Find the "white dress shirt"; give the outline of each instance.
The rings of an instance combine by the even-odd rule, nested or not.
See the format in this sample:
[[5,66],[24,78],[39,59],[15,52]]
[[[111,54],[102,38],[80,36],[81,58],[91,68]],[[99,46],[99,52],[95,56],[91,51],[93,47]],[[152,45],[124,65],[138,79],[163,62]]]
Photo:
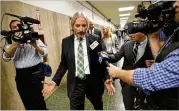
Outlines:
[[[83,49],[84,61],[84,68],[85,74],[90,74],[89,65],[88,55],[87,51],[86,38],[84,35],[82,42]],[[75,76],[77,76],[77,63],[78,49],[79,41],[77,36],[75,35],[74,41],[75,55],[75,59],[76,69]]]
[[94,27],[91,31],[89,28],[89,33],[92,34],[94,34]]
[[[138,46],[138,51],[136,59],[136,62],[142,57],[145,51],[145,50],[147,43],[147,36],[144,41],[139,43],[141,44]],[[135,49],[136,45],[136,43],[134,47]]]

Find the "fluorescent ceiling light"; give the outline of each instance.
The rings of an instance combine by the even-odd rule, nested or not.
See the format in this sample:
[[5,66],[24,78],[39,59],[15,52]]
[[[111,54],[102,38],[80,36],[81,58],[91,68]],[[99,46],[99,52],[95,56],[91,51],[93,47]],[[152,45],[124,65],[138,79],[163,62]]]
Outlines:
[[131,7],[126,7],[118,8],[119,11],[123,11],[132,10],[134,9],[134,6],[129,6]]
[[127,17],[122,17],[124,18],[120,18],[120,20],[127,20],[129,18]]
[[127,20],[125,21],[120,21],[120,25],[121,23],[124,24],[128,21]]
[[124,24],[128,21],[127,20],[124,20],[120,21],[120,24]]
[[126,14],[121,14],[118,16],[122,17],[126,16],[130,16],[130,13],[124,13]]
[[125,22],[129,20],[127,20],[120,20],[120,22]]

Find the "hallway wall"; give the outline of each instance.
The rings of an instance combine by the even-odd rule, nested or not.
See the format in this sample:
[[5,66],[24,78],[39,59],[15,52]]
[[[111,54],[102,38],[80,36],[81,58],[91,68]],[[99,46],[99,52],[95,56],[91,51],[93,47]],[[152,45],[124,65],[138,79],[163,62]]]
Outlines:
[[[51,65],[52,69],[52,74],[54,74],[57,69],[60,62],[61,57],[61,42],[63,38],[69,35],[70,35],[70,31],[69,16],[61,14],[41,8],[38,8],[40,12],[40,19],[43,31],[39,32],[44,34],[45,41],[48,47],[49,54],[48,55],[48,63]],[[24,107],[17,91],[15,81],[15,72],[13,62],[4,62],[1,58],[1,109],[4,110],[22,110],[25,108]],[[36,6],[34,6],[24,3],[16,1],[1,1],[1,14],[8,13],[10,13],[22,16],[28,16],[34,18],[36,18]],[[4,16],[2,27],[3,30],[9,30],[8,23],[9,25],[10,20],[14,19],[18,19],[8,16]],[[65,81],[65,78],[63,78],[62,83],[66,82]],[[34,25],[34,28],[37,29],[37,25]]]
[[[107,22],[106,17],[105,19],[103,15],[102,15],[90,5],[85,1],[68,0],[50,0],[52,1],[38,0],[33,1],[31,0],[30,1],[24,0],[19,0],[19,1],[29,4],[43,8],[56,12],[64,14],[68,16],[72,16],[76,11],[80,11],[84,12],[89,19],[94,20],[95,23],[102,26],[105,25],[110,25],[113,29],[114,27],[111,23]],[[93,14],[92,12],[93,9]]]

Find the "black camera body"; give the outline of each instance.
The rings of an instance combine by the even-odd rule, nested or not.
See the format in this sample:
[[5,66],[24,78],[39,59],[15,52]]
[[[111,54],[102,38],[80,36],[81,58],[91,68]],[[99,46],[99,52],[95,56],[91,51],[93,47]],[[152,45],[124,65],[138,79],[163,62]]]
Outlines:
[[155,30],[159,29],[159,25],[160,26],[156,21],[152,21],[146,20],[145,21],[133,22],[131,22],[127,23],[128,34],[133,34],[134,33],[141,32],[145,34],[151,33],[157,31]]
[[[19,30],[15,31],[7,31],[3,30],[1,31],[1,35],[5,36],[8,43],[9,44],[13,43],[12,42],[11,39],[17,42],[24,43],[28,43],[26,42],[31,41],[37,40],[39,39],[38,32],[35,32],[33,28],[32,26],[31,28],[31,25],[36,24],[40,24],[40,21],[29,17],[22,17],[17,15],[6,13],[4,14],[19,18],[20,20],[20,24],[17,24],[17,25],[19,28]],[[21,37],[19,37],[16,35],[14,34],[17,32],[22,32],[22,33]]]
[[159,29],[161,28],[167,36],[171,35],[172,34],[174,29],[178,27],[178,24],[174,22],[175,11],[172,6],[173,6],[174,1],[160,1],[150,5],[146,10],[145,7],[141,5],[138,6],[138,14],[134,16],[143,19],[138,22],[131,22],[127,23],[128,33],[131,34],[138,32],[142,32],[142,33],[146,34],[150,33],[155,32]]
[[22,38],[16,37],[14,34],[12,37],[13,40],[16,41],[23,43],[25,43],[30,40],[31,41],[38,40],[39,39],[38,34],[38,32],[35,32],[33,28],[34,27],[29,26],[33,24],[29,23],[20,23],[22,24],[18,24],[19,30],[20,31],[22,32]]

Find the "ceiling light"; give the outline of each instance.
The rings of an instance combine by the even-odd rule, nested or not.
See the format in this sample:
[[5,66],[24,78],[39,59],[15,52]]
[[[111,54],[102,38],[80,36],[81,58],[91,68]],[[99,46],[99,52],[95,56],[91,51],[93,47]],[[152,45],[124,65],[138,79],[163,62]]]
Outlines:
[[130,16],[130,13],[126,13],[125,14],[121,14],[118,16],[122,17],[125,16]]
[[134,6],[129,6],[131,7],[126,7],[118,8],[119,11],[123,11],[132,10],[134,9]]
[[122,17],[124,18],[120,18],[120,20],[127,20],[129,18],[127,17]]
[[120,20],[120,22],[127,22],[127,20]]

